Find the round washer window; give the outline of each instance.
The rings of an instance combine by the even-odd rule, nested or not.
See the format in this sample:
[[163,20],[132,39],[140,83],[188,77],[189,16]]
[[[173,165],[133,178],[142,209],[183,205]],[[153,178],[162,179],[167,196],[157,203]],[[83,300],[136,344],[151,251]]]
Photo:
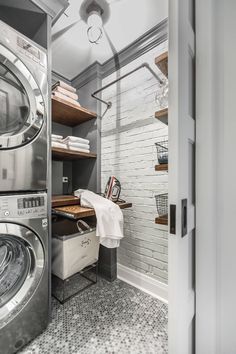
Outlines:
[[22,240],[12,235],[7,235],[1,234],[0,237],[0,307],[4,306],[8,302],[15,296],[24,283],[29,271],[30,265],[30,255],[27,248],[27,244]]
[[[46,118],[45,105],[40,86],[36,81],[33,75],[20,58],[15,55],[10,49],[0,44],[0,105],[1,109],[0,116],[0,150],[13,149],[31,143],[39,133],[44,124]],[[46,77],[44,74],[43,87],[46,83]]]
[[17,134],[25,125],[27,121],[30,111],[30,105],[27,93],[23,85],[11,71],[4,64],[0,63],[0,108],[1,106],[0,115],[0,135],[8,134],[8,136]]

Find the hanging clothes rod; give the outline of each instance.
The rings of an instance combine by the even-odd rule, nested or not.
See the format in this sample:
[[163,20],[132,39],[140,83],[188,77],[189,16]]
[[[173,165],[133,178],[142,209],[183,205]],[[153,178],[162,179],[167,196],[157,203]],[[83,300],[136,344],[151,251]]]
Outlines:
[[106,101],[96,96],[99,93],[109,87],[134,73],[135,72],[143,68],[145,68],[149,70],[152,74],[159,82],[161,84],[163,84],[163,80],[160,79],[160,78],[154,71],[150,66],[148,63],[144,63],[141,65],[129,72],[120,77],[104,86],[99,89],[92,94],[90,95],[94,98],[99,101],[103,103],[107,106],[107,110],[108,109],[112,107],[112,102],[108,101]]

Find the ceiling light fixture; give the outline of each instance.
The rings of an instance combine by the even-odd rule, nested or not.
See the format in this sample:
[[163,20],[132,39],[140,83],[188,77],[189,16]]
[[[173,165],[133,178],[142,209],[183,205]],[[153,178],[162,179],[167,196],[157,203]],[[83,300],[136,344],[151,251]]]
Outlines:
[[83,0],[83,1],[80,7],[79,13],[82,20],[86,23],[87,27],[87,34],[89,42],[93,44],[99,44],[103,35],[104,31],[103,26],[106,24],[110,17],[110,8],[109,3],[105,0]]
[[90,43],[95,44],[99,44],[100,41],[103,35],[103,27],[102,29],[103,23],[100,11],[91,11],[88,16],[87,21],[88,28],[87,31],[88,38]]

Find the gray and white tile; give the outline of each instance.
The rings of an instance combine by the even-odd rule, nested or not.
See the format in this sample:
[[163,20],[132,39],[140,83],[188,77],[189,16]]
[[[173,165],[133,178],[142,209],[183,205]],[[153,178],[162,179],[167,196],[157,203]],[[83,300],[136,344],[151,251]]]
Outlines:
[[54,299],[52,301],[52,320],[45,332],[38,337],[20,352],[20,354],[115,354],[159,354],[168,353],[167,344],[167,331],[168,309],[166,304],[119,280],[110,283],[100,278],[97,283],[62,305]]

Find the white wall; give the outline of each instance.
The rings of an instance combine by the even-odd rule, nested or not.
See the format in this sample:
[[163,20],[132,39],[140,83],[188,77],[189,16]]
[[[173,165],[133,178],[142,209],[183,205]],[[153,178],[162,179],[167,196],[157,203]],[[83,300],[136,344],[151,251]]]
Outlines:
[[[103,99],[112,101],[113,106],[102,119],[102,134],[101,147],[102,165],[101,169],[102,175],[102,190],[104,190],[108,177],[113,174],[120,180],[122,187],[122,193],[121,198],[133,203],[133,207],[124,211],[125,225],[125,236],[118,251],[118,262],[125,266],[146,274],[162,282],[167,282],[167,243],[167,227],[154,224],[157,213],[154,195],[168,191],[168,176],[166,172],[156,172],[154,167],[157,162],[157,157],[155,143],[159,137],[167,135],[168,131],[166,126],[154,118],[154,113],[158,108],[155,102],[156,91],[160,90],[158,81],[145,69],[141,70],[107,89],[103,93]],[[148,62],[156,72],[160,73],[154,63],[154,58],[167,49],[167,43],[164,43],[157,48],[149,52],[103,80],[102,85],[106,84],[143,63]]]
[[197,231],[196,237],[197,255],[197,318],[197,353],[204,354],[236,354],[236,337],[235,333],[236,313],[236,233],[235,229],[236,207],[236,166],[235,162],[236,142],[235,136],[236,128],[235,110],[236,74],[235,64],[236,60],[236,44],[235,40],[236,26],[236,2],[232,0],[209,0],[202,2],[197,2],[197,156]]

